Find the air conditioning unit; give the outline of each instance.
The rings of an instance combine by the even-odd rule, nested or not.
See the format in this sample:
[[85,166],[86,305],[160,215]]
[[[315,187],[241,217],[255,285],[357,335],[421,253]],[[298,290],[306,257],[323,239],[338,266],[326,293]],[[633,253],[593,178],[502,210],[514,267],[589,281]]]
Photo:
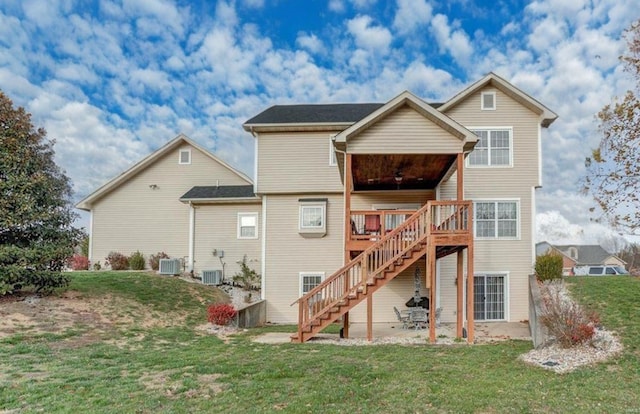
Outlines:
[[168,275],[175,275],[180,274],[181,263],[179,259],[160,259],[159,266],[159,274]]
[[206,285],[220,285],[222,282],[222,270],[203,270],[202,273],[202,283]]

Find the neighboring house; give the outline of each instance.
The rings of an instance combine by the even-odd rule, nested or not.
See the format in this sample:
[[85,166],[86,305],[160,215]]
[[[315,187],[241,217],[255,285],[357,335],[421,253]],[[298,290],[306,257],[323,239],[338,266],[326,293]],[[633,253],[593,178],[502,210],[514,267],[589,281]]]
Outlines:
[[539,256],[551,251],[555,252],[561,255],[563,259],[563,275],[574,275],[574,267],[609,265],[625,268],[627,263],[615,255],[608,252],[599,245],[552,245],[547,242],[541,242],[536,244],[536,255]]
[[[255,267],[262,276],[262,295],[267,303],[267,321],[300,324],[295,340],[307,340],[331,322],[342,319],[346,336],[350,322],[396,322],[393,307],[401,307],[416,295],[429,297],[432,309],[441,308],[441,321],[457,323],[459,337],[464,329],[473,341],[473,321],[518,321],[528,319],[528,277],[534,264],[535,190],[541,186],[541,129],[549,126],[557,117],[552,111],[492,72],[442,104],[429,104],[407,91],[385,103],[306,105],[274,105],[246,122],[243,127],[256,138],[255,182],[252,189],[236,187],[226,201],[213,186],[223,170],[238,181],[221,179],[218,187],[249,185],[249,181],[210,155],[216,169],[191,181],[185,180],[166,203],[174,206],[180,219],[172,235],[180,237],[172,254],[185,255],[196,273],[216,265],[211,249],[222,249],[239,257],[248,251],[260,257]],[[100,189],[79,204],[93,213],[92,244],[103,246],[101,252],[113,249],[127,250],[96,224],[101,214],[119,216],[128,211],[124,204],[108,214],[106,207],[111,195]],[[134,215],[149,214],[150,207],[128,196],[128,205],[140,205]],[[148,166],[147,178],[139,186],[148,187],[157,167]],[[247,224],[253,239],[241,240],[242,223]],[[143,234],[146,229],[132,218],[131,230]],[[161,157],[177,158],[178,145]],[[219,214],[229,220],[224,228],[213,217]],[[127,186],[134,174],[110,187]],[[431,323],[430,339],[435,340],[435,323]],[[155,244],[169,236],[155,235]],[[92,206],[106,205],[96,212]]]

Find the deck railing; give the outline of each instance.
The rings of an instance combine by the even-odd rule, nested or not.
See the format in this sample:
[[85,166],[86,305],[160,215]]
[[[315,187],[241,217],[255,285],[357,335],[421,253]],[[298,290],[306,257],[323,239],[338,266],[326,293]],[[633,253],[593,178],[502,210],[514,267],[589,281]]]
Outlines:
[[351,240],[371,240],[372,236],[386,234],[400,225],[416,212],[416,210],[352,210],[350,215],[351,233]]
[[[353,211],[351,217],[356,229],[352,229],[352,237],[361,237],[361,240],[373,240],[372,244],[359,255],[296,301],[292,305],[299,303],[298,337],[302,339],[302,330],[310,324],[317,317],[346,302],[360,293],[367,294],[367,282],[377,276],[420,243],[424,242],[430,234],[452,234],[470,232],[472,207],[470,201],[430,201],[418,211],[401,210],[375,211]],[[367,217],[378,217],[381,230],[375,234],[353,234],[357,230],[359,224],[366,224]],[[406,219],[397,224],[391,220],[396,220],[396,216]],[[389,223],[396,225],[390,229]]]

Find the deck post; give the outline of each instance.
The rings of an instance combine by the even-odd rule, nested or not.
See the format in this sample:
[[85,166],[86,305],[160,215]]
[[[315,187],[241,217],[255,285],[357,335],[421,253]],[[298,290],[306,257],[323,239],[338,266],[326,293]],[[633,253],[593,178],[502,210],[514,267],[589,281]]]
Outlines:
[[467,311],[467,340],[469,344],[474,343],[474,280],[473,257],[473,241],[471,241],[467,248]]
[[[344,229],[344,248],[345,252],[344,259],[344,264],[348,263],[351,259],[351,253],[347,246],[351,238],[351,203],[352,181],[352,174],[351,170],[352,166],[352,154],[345,153],[344,184],[344,210],[345,214]],[[346,312],[342,318],[343,323],[342,334],[343,338],[349,338],[349,312]],[[348,284],[345,284],[345,293],[349,290]]]
[[463,181],[464,175],[464,153],[458,153],[457,158],[456,173],[457,171],[457,200],[461,202],[464,198],[464,179]]
[[436,342],[436,331],[435,327],[436,321],[435,313],[436,297],[436,244],[430,241],[428,245],[427,261],[428,265],[427,271],[429,274],[429,278],[431,282],[431,286],[429,290],[430,301],[429,324],[429,339],[432,344]]
[[368,294],[367,299],[367,340],[372,343],[373,337],[373,331],[372,333],[373,328],[372,323],[373,301],[373,296],[372,294]]
[[456,337],[460,339],[463,335],[464,311],[464,271],[463,273],[464,257],[463,250],[459,250],[457,253],[457,276],[456,280],[457,292],[457,309],[456,313],[457,317],[456,332]]

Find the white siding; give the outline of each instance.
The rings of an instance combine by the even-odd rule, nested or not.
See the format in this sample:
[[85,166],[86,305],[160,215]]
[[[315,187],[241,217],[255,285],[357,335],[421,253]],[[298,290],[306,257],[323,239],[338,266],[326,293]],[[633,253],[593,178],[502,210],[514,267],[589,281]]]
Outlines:
[[[100,261],[103,266],[107,255],[111,250],[128,255],[137,250],[141,251],[147,259],[152,254],[163,251],[175,258],[182,258],[188,255],[189,217],[189,206],[180,202],[179,198],[194,186],[215,185],[217,181],[221,185],[248,185],[246,181],[199,150],[188,145],[185,145],[167,153],[148,167],[95,202],[92,207],[92,249],[91,253],[92,262]],[[180,165],[177,160],[180,149],[191,149],[191,163]],[[158,186],[153,190],[152,185]]]

